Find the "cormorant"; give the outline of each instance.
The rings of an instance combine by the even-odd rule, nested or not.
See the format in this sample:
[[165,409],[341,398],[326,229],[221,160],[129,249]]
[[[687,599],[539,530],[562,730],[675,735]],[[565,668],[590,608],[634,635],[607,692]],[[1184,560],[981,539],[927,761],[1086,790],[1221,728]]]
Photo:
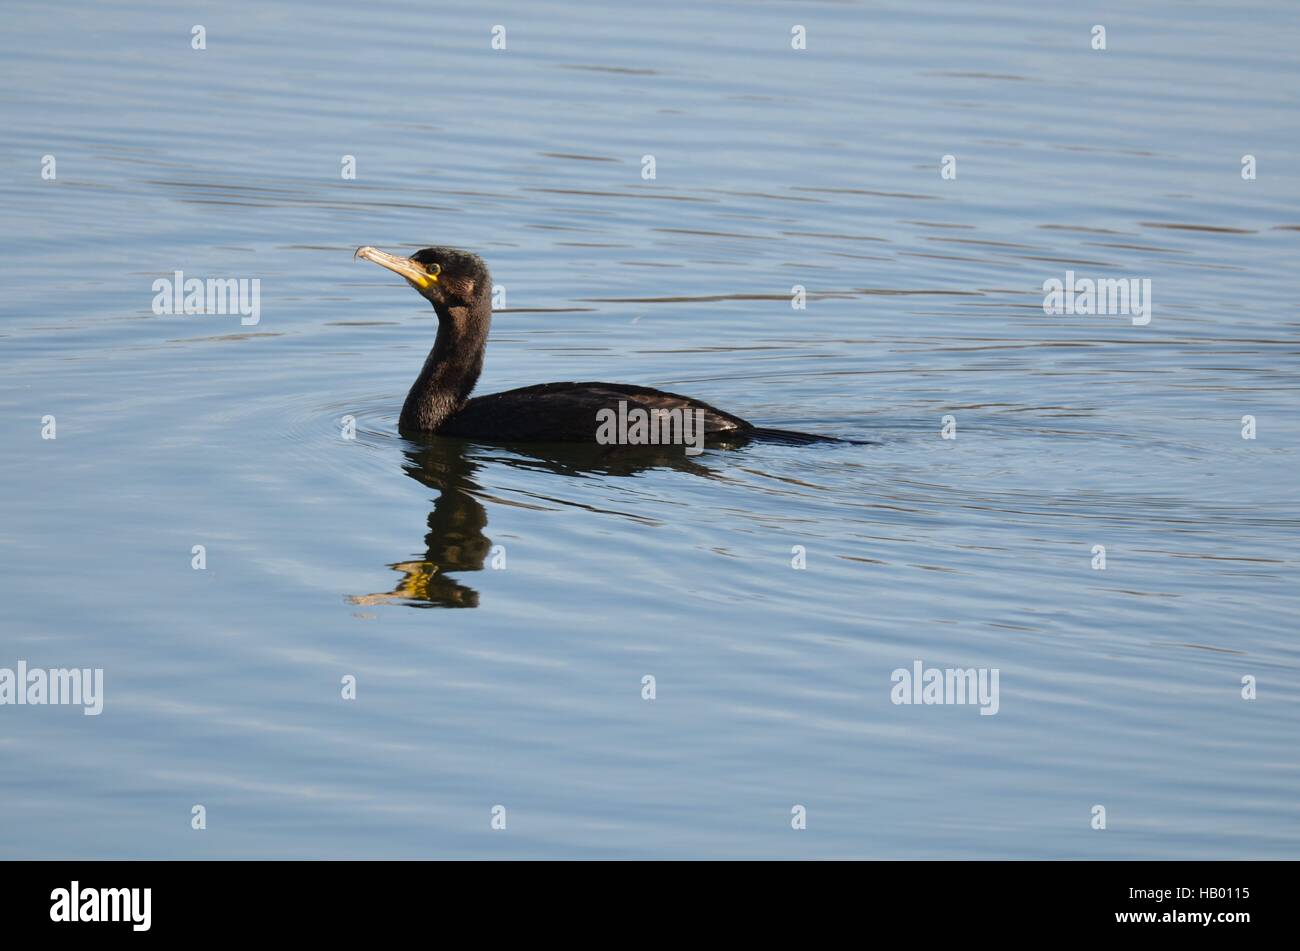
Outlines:
[[759,427],[698,400],[652,388],[612,383],[570,382],[535,385],[471,399],[470,395],[481,373],[491,317],[492,286],[487,266],[479,256],[463,250],[445,247],[427,247],[406,258],[367,246],[358,248],[354,256],[364,258],[398,274],[431,303],[440,322],[434,344],[406,399],[399,418],[399,430],[404,437],[429,433],[495,442],[597,442],[598,414],[638,408],[648,414],[678,412],[678,420],[688,413],[703,420],[703,436],[709,445],[740,444],[755,438],[789,443],[834,442],[835,438]]

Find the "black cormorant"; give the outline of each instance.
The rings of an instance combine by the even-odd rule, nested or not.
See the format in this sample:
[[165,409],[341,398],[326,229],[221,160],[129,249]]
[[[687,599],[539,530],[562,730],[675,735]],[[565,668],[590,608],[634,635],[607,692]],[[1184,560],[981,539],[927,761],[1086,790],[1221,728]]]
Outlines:
[[611,383],[583,382],[546,383],[470,399],[481,372],[491,317],[492,287],[487,266],[479,256],[460,249],[431,246],[404,258],[366,245],[354,253],[401,276],[433,305],[439,324],[435,342],[400,411],[399,430],[405,436],[431,433],[494,442],[596,442],[600,411],[619,412],[619,404],[651,414],[678,411],[703,419],[704,440],[709,444],[740,444],[756,438],[797,444],[839,439],[757,427],[738,417],[691,398],[647,387]]

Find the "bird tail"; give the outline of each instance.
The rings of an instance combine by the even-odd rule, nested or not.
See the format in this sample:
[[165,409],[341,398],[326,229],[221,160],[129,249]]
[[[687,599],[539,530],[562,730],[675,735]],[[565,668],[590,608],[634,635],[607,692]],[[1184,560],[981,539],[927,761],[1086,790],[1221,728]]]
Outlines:
[[745,434],[751,438],[760,441],[786,445],[805,445],[829,443],[864,445],[871,445],[869,441],[862,441],[802,432],[763,427],[754,427]]

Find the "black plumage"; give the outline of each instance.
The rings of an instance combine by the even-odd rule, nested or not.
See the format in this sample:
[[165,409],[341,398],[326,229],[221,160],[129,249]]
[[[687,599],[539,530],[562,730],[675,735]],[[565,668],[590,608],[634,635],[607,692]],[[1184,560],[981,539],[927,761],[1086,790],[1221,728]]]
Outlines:
[[435,343],[404,403],[398,423],[402,435],[436,434],[496,442],[596,442],[600,411],[643,409],[648,413],[702,412],[705,444],[737,444],[758,438],[796,444],[834,440],[828,437],[756,427],[741,418],[694,399],[648,387],[614,383],[586,382],[546,383],[473,398],[469,397],[482,371],[491,315],[492,282],[486,265],[480,257],[464,250],[441,247],[424,248],[407,258],[363,246],[355,253],[401,275],[432,304],[439,322]]

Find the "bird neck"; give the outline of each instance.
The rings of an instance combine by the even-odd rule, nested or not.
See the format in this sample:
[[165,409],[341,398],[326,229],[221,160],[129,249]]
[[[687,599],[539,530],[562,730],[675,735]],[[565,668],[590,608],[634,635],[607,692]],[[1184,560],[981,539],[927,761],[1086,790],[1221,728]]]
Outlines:
[[435,305],[440,325],[434,344],[418,377],[409,392],[400,415],[399,428],[402,432],[434,432],[463,406],[480,376],[491,316],[490,301],[485,295],[470,306]]

